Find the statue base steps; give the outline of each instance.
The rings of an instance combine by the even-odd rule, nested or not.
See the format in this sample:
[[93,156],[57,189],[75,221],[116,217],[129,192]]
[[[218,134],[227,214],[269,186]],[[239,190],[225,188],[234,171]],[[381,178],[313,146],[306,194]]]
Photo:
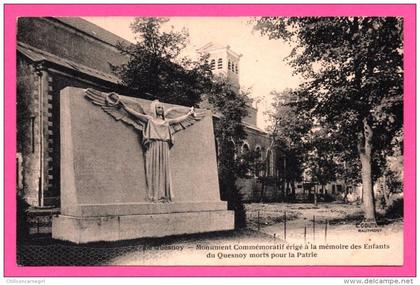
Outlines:
[[81,217],[61,215],[53,218],[52,237],[56,239],[74,242],[78,244],[102,241],[116,241],[133,239],[151,237],[161,237],[175,235],[221,231],[234,229],[234,211],[220,210],[222,211],[210,211],[190,212],[163,214],[127,215],[106,216],[92,217]]

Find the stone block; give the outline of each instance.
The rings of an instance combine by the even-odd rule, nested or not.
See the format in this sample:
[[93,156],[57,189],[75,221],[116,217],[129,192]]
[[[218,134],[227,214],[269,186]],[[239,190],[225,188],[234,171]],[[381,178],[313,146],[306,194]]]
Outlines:
[[[53,220],[53,237],[78,242],[94,241],[95,237],[99,240],[114,240],[153,236],[160,236],[189,233],[202,232],[234,229],[233,213],[227,210],[227,203],[220,200],[215,145],[211,113],[195,124],[175,134],[175,143],[170,152],[172,179],[174,198],[171,203],[151,203],[146,198],[146,187],[143,150],[139,131],[124,123],[115,119],[85,98],[84,89],[68,87],[61,91],[60,100],[60,121],[61,215]],[[204,225],[197,225],[196,221],[189,226],[179,218],[194,219],[207,217],[211,220],[202,220]],[[149,105],[150,101],[125,96],[125,100],[134,101],[145,106]],[[80,236],[92,238],[77,238]]]
[[[147,237],[161,237],[175,235],[210,232],[215,231],[232,230],[234,222],[234,215],[232,211],[202,211],[200,212],[172,213],[168,214],[138,215],[98,217],[78,217],[61,215],[53,218],[53,224],[52,233],[54,238],[73,242],[78,244],[83,243],[102,241],[116,241]],[[202,221],[200,224],[196,221]]]

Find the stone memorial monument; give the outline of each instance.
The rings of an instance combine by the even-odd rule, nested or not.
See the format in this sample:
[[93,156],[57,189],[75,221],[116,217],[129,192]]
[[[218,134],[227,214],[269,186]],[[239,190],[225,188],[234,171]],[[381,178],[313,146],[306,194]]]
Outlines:
[[90,89],[67,87],[61,91],[60,108],[61,214],[53,219],[52,233],[53,238],[80,243],[99,241],[113,241],[147,237],[159,237],[173,235],[228,230],[234,229],[234,213],[227,210],[227,203],[220,200],[215,147],[211,112],[140,99],[122,96],[115,93],[105,93]]

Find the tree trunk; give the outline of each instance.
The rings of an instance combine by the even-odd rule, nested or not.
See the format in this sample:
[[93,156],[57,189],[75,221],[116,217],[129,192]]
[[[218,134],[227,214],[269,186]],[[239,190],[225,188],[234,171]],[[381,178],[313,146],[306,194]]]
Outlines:
[[285,200],[288,200],[289,194],[289,182],[286,178],[285,183]]
[[[347,165],[345,161],[344,164],[344,196],[343,200],[346,204],[348,202],[347,199],[347,195],[349,194],[347,182]],[[338,190],[337,188],[337,192],[339,192]],[[337,186],[338,188],[338,185]]]
[[276,190],[275,197],[277,203],[280,199],[281,194],[280,191],[279,177],[278,172],[276,169],[274,175],[275,175],[274,184],[275,184],[274,186],[275,192]]
[[375,211],[372,180],[372,168],[371,161],[372,149],[372,145],[371,145],[373,133],[372,129],[365,118],[363,121],[363,133],[360,134],[358,142],[358,146],[359,156],[361,161],[362,171],[362,189],[364,212],[365,220],[369,222],[376,222],[375,215]]
[[291,182],[292,196],[292,197],[293,202],[296,198],[296,194],[295,183],[293,179]]
[[387,176],[385,175],[383,175],[383,182],[382,180],[383,186],[383,194],[385,202],[385,205],[388,206],[389,206],[390,201],[389,196],[389,191],[387,183]]
[[265,191],[265,178],[263,178],[261,188],[261,190],[259,202],[263,202],[264,201]]
[[349,193],[348,189],[347,182],[348,181],[344,180],[344,188],[345,186],[344,195],[344,199],[343,199],[346,203],[348,202],[347,197]]
[[318,202],[317,199],[317,194],[318,190],[317,192],[317,186],[314,186],[314,204],[316,207]]
[[280,198],[281,202],[284,202],[285,200],[285,182],[283,180],[279,179],[279,184],[280,194]]

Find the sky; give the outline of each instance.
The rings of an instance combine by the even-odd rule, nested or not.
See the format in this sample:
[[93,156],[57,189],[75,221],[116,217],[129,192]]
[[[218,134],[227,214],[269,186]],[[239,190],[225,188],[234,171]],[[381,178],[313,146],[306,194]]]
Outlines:
[[[296,88],[300,81],[299,77],[293,76],[291,67],[283,60],[289,54],[292,47],[287,43],[285,43],[280,40],[269,40],[268,37],[261,36],[258,32],[252,32],[253,25],[249,23],[252,18],[240,17],[172,17],[163,29],[171,29],[172,25],[175,30],[180,30],[184,27],[188,29],[189,33],[189,43],[183,54],[193,58],[197,56],[196,50],[209,42],[225,45],[229,45],[231,49],[237,53],[242,54],[239,64],[240,76],[239,74],[241,88],[246,89],[251,88],[250,98],[256,99],[258,111],[257,120],[257,126],[265,130],[268,125],[268,117],[266,113],[271,110],[271,106],[273,99],[269,92],[274,90],[281,91],[287,88]],[[85,17],[83,18],[119,36],[132,42],[135,42],[135,36],[131,31],[129,26],[133,19],[132,17]]]

